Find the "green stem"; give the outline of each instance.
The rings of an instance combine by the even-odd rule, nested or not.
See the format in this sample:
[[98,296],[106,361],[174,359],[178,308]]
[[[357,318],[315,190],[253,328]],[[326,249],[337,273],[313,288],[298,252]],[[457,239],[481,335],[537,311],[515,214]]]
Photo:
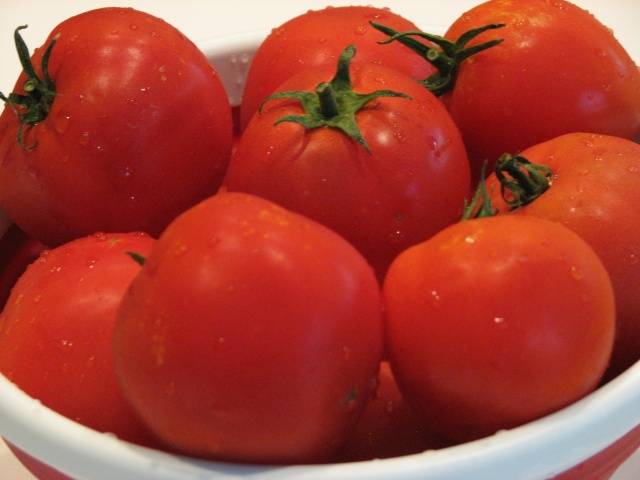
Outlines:
[[26,150],[35,149],[35,143],[29,147],[24,144],[24,129],[32,127],[46,118],[56,95],[55,84],[49,73],[49,62],[52,51],[61,34],[54,36],[44,52],[41,63],[43,79],[38,76],[33,65],[28,48],[20,34],[21,30],[25,29],[28,25],[23,25],[16,28],[14,32],[14,40],[19,59],[27,79],[23,85],[25,94],[11,93],[8,97],[0,92],[0,99],[10,106],[18,118],[20,123],[17,135],[17,143]]
[[499,212],[493,206],[490,197],[486,188],[485,172],[486,170],[487,162],[485,161],[482,167],[478,184],[478,186],[470,203],[465,203],[463,214],[461,221],[465,221],[474,218],[481,218],[494,216]]
[[[369,22],[373,27],[390,37],[379,44],[386,44],[397,41],[408,47],[434,66],[438,71],[420,82],[436,96],[442,95],[454,87],[460,65],[465,60],[471,56],[501,43],[504,39],[495,39],[468,47],[468,43],[482,33],[488,30],[503,28],[505,24],[490,24],[467,31],[454,42],[440,36],[420,31],[411,31],[399,32],[387,26],[374,22]],[[434,47],[422,43],[412,38],[412,36],[420,37],[435,45]]]
[[353,91],[350,75],[350,63],[356,52],[355,46],[349,45],[342,52],[339,59],[334,77],[328,82],[323,82],[318,85],[314,92],[296,91],[278,92],[267,97],[262,103],[259,110],[261,113],[265,102],[276,99],[293,99],[299,101],[304,111],[303,115],[287,115],[277,120],[276,125],[285,122],[297,123],[306,129],[313,129],[323,127],[333,128],[341,131],[349,137],[359,143],[370,154],[370,149],[360,130],[356,121],[356,114],[370,102],[378,97],[399,97],[410,99],[406,94],[389,90],[380,90],[362,94]]
[[320,103],[320,110],[324,118],[330,119],[338,115],[339,109],[336,99],[335,93],[333,91],[330,84],[326,82],[322,82],[316,89],[316,93],[318,94]]
[[496,176],[500,183],[502,196],[512,211],[513,210],[530,203],[543,194],[549,187],[553,172],[549,166],[532,163],[527,159],[521,156],[513,156],[509,154],[503,154],[496,163],[495,170]]

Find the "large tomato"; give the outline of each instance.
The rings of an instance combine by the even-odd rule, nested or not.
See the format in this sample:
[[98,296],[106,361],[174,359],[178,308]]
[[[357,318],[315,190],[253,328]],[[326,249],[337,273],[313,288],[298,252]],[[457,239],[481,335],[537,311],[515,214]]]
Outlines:
[[[561,223],[574,231],[587,241],[600,257],[609,272],[615,291],[618,328],[611,368],[611,375],[619,373],[640,359],[640,212],[636,206],[640,204],[640,191],[637,186],[640,179],[640,145],[628,140],[609,136],[583,133],[564,135],[524,150],[520,156],[536,165],[543,165],[549,168],[551,186],[538,197],[513,212],[522,215],[532,215]],[[493,203],[502,213],[510,210],[503,200],[498,180],[493,173],[486,182],[493,197]],[[513,179],[505,170],[505,179]],[[508,198],[513,198],[508,189],[505,193]]]
[[116,367],[125,394],[152,431],[172,448],[192,454],[228,460],[266,463],[292,463],[327,459],[344,442],[375,388],[375,379],[382,352],[381,297],[373,271],[354,248],[329,229],[261,198],[239,193],[219,193],[179,216],[165,231],[122,302],[114,338]]
[[[459,132],[446,110],[436,98],[413,79],[398,71],[371,64],[353,69],[350,77],[348,63],[354,50],[347,47],[339,59],[338,74],[316,94],[311,93],[318,84],[332,78],[332,70],[303,71],[280,86],[278,92],[303,91],[305,107],[291,100],[275,99],[265,105],[261,114],[256,115],[243,134],[230,164],[224,184],[229,190],[246,192],[262,196],[327,225],[353,243],[375,268],[380,278],[393,258],[407,247],[423,240],[457,219],[470,189],[469,164]],[[368,94],[381,88],[401,92],[411,98],[379,97],[361,106]],[[327,91],[336,99],[332,101],[325,102]],[[330,111],[332,103],[338,106],[338,112]]]
[[[57,42],[49,51],[48,71],[50,80],[40,66],[46,49],[37,50],[32,59],[39,82],[29,98],[24,87],[28,75],[22,73],[14,89],[24,97],[8,96],[15,104],[6,106],[0,118],[0,205],[29,235],[51,246],[98,231],[144,231],[156,235],[180,212],[217,190],[230,155],[232,130],[230,108],[224,88],[202,52],[178,31],[160,19],[132,9],[105,8],[87,12],[71,18],[54,28],[45,45],[50,46],[57,37]],[[14,110],[24,117],[22,146],[18,141],[20,121]],[[31,113],[15,102],[33,103]]]
[[425,421],[425,426],[452,440],[468,440],[491,434],[501,429],[511,428],[549,413],[578,399],[596,387],[609,361],[615,332],[614,298],[610,280],[602,263],[586,242],[561,224],[537,218],[511,215],[465,221],[445,229],[428,240],[403,252],[390,267],[383,289],[386,308],[388,350],[393,370],[403,394]]
[[581,131],[607,134],[632,139],[640,137],[640,74],[636,65],[611,31],[588,12],[564,0],[531,0],[527,1],[489,0],[466,12],[455,21],[445,34],[445,39],[455,42],[467,31],[487,25],[504,24],[503,28],[486,30],[468,43],[469,47],[501,38],[503,42],[475,55],[460,63],[452,90],[444,95],[444,101],[462,133],[470,158],[473,174],[477,176],[484,161],[494,162],[505,152],[516,153],[528,147],[563,134]]
[[0,317],[0,372],[27,393],[55,411],[89,427],[104,432],[111,432],[126,440],[147,444],[153,443],[146,430],[122,395],[113,370],[112,333],[120,300],[140,267],[125,253],[132,250],[146,255],[153,245],[153,239],[141,233],[99,234],[82,238],[41,254],[19,279]]
[[343,7],[329,7],[316,11],[311,10],[286,22],[274,29],[261,45],[253,58],[245,85],[241,108],[241,124],[244,129],[264,99],[286,80],[295,74],[306,69],[313,70],[333,66],[344,47],[349,44],[355,44],[360,52],[356,63],[361,64],[376,64],[399,70],[416,79],[426,77],[435,70],[430,64],[421,61],[401,46],[387,47],[377,44],[386,37],[370,26],[369,21],[381,22],[401,30],[416,30],[416,25],[385,8],[377,8],[370,6],[345,6]]

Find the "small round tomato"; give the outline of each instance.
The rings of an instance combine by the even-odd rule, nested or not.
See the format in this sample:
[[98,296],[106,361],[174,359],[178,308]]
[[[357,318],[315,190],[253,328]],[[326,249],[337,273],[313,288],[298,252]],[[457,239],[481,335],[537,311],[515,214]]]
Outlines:
[[[45,45],[33,54],[34,72],[20,76],[0,118],[0,206],[31,237],[51,246],[98,231],[145,231],[156,236],[180,212],[215,192],[221,182],[231,151],[232,131],[230,105],[223,86],[202,52],[176,29],[158,18],[132,9],[104,7],[69,18],[54,28]],[[23,53],[25,63],[29,63],[28,52]]]
[[385,8],[377,8],[370,6],[345,6],[343,7],[329,7],[316,11],[311,10],[286,22],[273,30],[258,49],[252,61],[246,81],[241,108],[241,126],[245,128],[263,100],[287,79],[303,70],[315,70],[333,66],[344,47],[350,44],[356,45],[360,52],[357,64],[372,64],[383,65],[400,71],[417,79],[426,77],[436,69],[429,64],[421,61],[401,46],[386,47],[377,43],[386,37],[370,26],[368,22],[375,20],[401,30],[417,30],[416,25]]
[[[636,207],[640,202],[640,191],[637,184],[640,179],[640,145],[622,138],[586,133],[574,133],[564,135],[524,150],[519,156],[536,165],[542,165],[549,169],[550,187],[539,196],[523,206],[514,210],[514,214],[534,216],[561,223],[585,239],[599,256],[610,274],[616,297],[617,335],[610,371],[612,376],[621,372],[640,359],[640,212]],[[487,186],[492,195],[494,205],[502,212],[509,212],[510,208],[502,197],[500,183],[494,173],[487,180]],[[504,193],[508,199],[513,198],[507,189]]]
[[561,224],[536,218],[512,215],[470,220],[452,226],[402,253],[390,267],[383,289],[386,308],[388,350],[395,377],[405,397],[424,420],[424,425],[446,438],[456,441],[475,439],[541,417],[582,397],[596,387],[609,361],[615,332],[614,297],[609,277],[601,261],[585,241]]
[[164,232],[122,302],[114,338],[116,369],[124,392],[146,424],[168,447],[191,454],[226,460],[266,463],[291,463],[325,460],[343,444],[375,388],[375,378],[382,353],[382,320],[380,291],[372,269],[353,247],[329,229],[261,198],[239,193],[220,193],[182,214]]
[[0,317],[0,372],[28,394],[62,415],[101,432],[110,432],[126,440],[146,444],[154,443],[144,427],[122,395],[113,370],[112,335],[117,309],[125,291],[140,268],[125,252],[132,251],[147,255],[153,243],[152,238],[140,233],[100,234],[79,239],[54,249],[43,252],[18,280]]
[[[335,77],[330,70],[304,71],[283,84],[245,130],[230,164],[224,184],[229,191],[242,191],[261,196],[327,225],[355,245],[374,267],[381,278],[394,257],[407,247],[423,240],[457,219],[470,189],[470,175],[466,152],[457,128],[440,102],[413,79],[400,72],[377,65],[366,65],[349,72],[349,63],[356,50],[351,45],[342,52]],[[287,99],[288,95],[302,99],[302,105]]]

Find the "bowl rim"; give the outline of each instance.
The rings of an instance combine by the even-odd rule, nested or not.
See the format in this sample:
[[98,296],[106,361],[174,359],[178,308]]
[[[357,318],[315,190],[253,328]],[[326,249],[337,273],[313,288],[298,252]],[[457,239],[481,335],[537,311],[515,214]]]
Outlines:
[[[135,478],[141,480],[182,480],[186,478],[231,480],[250,477],[254,480],[288,479],[293,480],[337,480],[421,478],[427,480],[442,480],[456,478],[473,478],[479,480],[500,478],[537,479],[548,478],[563,472],[603,450],[640,424],[640,361],[627,371],[584,398],[552,414],[513,429],[499,432],[489,437],[443,449],[388,459],[336,464],[284,466],[243,465],[197,459],[150,449],[119,440],[114,435],[97,432],[75,422],[51,410],[29,396],[0,373],[0,435],[20,449],[66,474],[81,479],[109,480],[113,478]],[[202,40],[196,44],[214,64],[232,52],[252,53],[266,34],[265,29]]]

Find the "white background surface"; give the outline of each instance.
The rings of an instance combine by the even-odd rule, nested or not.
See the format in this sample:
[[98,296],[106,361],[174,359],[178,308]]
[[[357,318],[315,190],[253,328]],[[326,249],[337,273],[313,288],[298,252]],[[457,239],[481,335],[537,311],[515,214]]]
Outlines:
[[[42,44],[48,34],[56,25],[69,16],[98,6],[131,6],[161,17],[178,28],[197,44],[226,35],[273,28],[286,20],[311,8],[320,8],[327,5],[368,4],[388,7],[419,25],[442,25],[442,31],[463,12],[479,2],[479,0],[391,0],[384,1],[304,0],[295,1],[275,0],[266,1],[254,0],[219,1],[191,0],[170,1],[166,0],[77,0],[65,3],[42,0],[1,0],[0,29],[0,91],[7,94],[12,90],[19,71],[19,66],[12,40],[13,31],[16,26],[27,23],[30,27],[22,34],[31,49]],[[636,61],[640,63],[640,2],[636,0],[573,0],[578,4],[588,9],[605,24],[611,28]],[[4,444],[0,440],[0,480],[28,480],[33,479],[14,459]],[[637,480],[640,476],[640,450],[616,474],[613,480]]]

